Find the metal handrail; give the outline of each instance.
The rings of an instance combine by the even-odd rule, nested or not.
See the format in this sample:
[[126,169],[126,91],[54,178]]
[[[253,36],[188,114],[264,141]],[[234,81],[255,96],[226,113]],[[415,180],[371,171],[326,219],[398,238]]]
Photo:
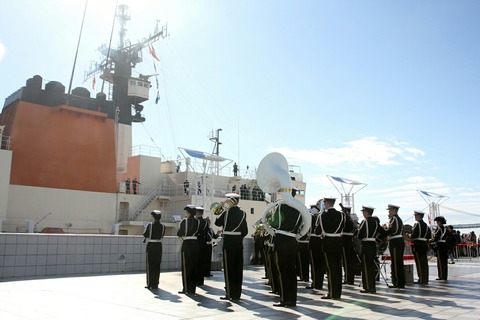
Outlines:
[[131,210],[129,214],[129,220],[134,221],[138,216],[141,212],[141,210],[145,209],[152,201],[154,198],[160,195],[160,191],[163,185],[160,185],[156,187],[157,188],[151,190],[142,200],[138,202],[134,209]]
[[9,136],[1,136],[0,145],[0,149],[7,150],[11,150],[11,137]]

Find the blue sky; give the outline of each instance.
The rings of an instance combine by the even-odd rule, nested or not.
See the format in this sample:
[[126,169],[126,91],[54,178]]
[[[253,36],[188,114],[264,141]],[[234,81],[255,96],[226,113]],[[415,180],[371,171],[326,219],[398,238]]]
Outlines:
[[[130,6],[131,14],[127,36],[133,43],[153,32],[156,20],[167,23],[170,36],[155,43],[154,48],[162,61],[158,63],[161,99],[159,105],[154,102],[156,87],[152,88],[150,101],[145,103],[145,124],[134,126],[134,145],[157,145],[168,159],[176,159],[179,146],[211,152],[212,146],[207,136],[212,131],[222,127],[220,155],[238,162],[243,169],[256,167],[265,154],[277,150],[285,155],[290,164],[299,165],[307,183],[307,204],[313,203],[324,195],[339,195],[325,175],[335,175],[369,184],[355,198],[357,212],[362,204],[375,206],[382,222],[386,221],[386,204],[391,203],[401,205],[400,216],[412,224],[413,209],[425,209],[426,203],[415,190],[419,189],[450,196],[444,206],[480,215],[479,131],[480,71],[480,1],[222,1],[218,0],[172,1],[119,1]],[[81,0],[62,1],[58,0],[32,1],[21,0],[3,3],[0,24],[0,72],[4,78],[0,87],[0,96],[5,97],[24,85],[27,78],[38,74],[49,80],[58,80],[68,86],[85,2]],[[91,78],[83,84],[83,72],[89,68],[90,61],[100,61],[101,56],[96,49],[109,38],[115,0],[94,1],[90,0],[73,85],[91,88]],[[446,209],[447,223],[480,222],[478,216],[456,215]],[[153,58],[144,50],[144,61],[136,69],[143,74],[153,74]]]

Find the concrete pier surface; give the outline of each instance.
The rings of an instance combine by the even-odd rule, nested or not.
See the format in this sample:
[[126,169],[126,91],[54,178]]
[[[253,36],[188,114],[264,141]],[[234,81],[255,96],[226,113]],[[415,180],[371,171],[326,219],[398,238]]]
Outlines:
[[135,274],[100,275],[54,278],[26,279],[0,282],[0,319],[13,320],[24,319],[185,319],[233,320],[238,319],[436,319],[480,319],[480,260],[476,258],[463,258],[449,265],[449,281],[436,281],[436,266],[435,261],[430,262],[430,283],[426,285],[409,284],[405,289],[389,289],[383,280],[377,283],[377,294],[361,294],[359,285],[360,277],[356,277],[356,286],[344,285],[341,300],[320,300],[321,295],[326,294],[325,290],[315,291],[305,289],[306,283],[298,281],[298,298],[296,307],[274,307],[272,303],[279,302],[279,296],[269,293],[270,289],[262,278],[264,271],[263,266],[249,266],[245,268],[242,298],[237,302],[219,300],[224,294],[223,271],[213,271],[213,277],[206,278],[204,286],[198,287],[195,297],[177,293],[182,289],[181,272],[165,272],[160,275],[160,288],[156,290],[145,289],[145,274]]

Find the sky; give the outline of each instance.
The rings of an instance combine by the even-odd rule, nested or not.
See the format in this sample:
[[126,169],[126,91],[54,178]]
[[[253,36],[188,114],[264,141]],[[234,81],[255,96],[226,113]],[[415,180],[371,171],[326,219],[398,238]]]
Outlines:
[[[159,89],[154,83],[143,113],[147,121],[133,126],[133,145],[153,146],[167,159],[176,159],[181,147],[210,152],[214,149],[208,135],[220,128],[220,155],[237,162],[241,169],[254,169],[265,155],[271,152],[281,152],[291,165],[299,166],[307,185],[306,204],[312,204],[324,196],[341,196],[326,175],[342,177],[368,184],[354,196],[357,214],[363,205],[374,206],[383,224],[387,219],[386,205],[390,203],[401,206],[399,214],[406,223],[413,224],[413,210],[428,211],[427,204],[416,190],[424,190],[449,197],[440,208],[448,223],[480,223],[479,121],[480,117],[480,2],[475,0],[445,1],[374,1],[268,0],[258,1],[184,0],[170,1],[148,0],[118,1],[130,7],[131,19],[127,25],[127,37],[133,44],[153,33],[158,20],[159,26],[168,25],[168,36],[154,43],[153,47],[160,61],[155,61],[146,49],[136,71],[143,74],[154,74],[154,63],[158,70]],[[85,5],[85,0],[16,0],[2,3],[2,18],[0,22],[0,73],[4,79],[0,88],[0,97],[6,97],[24,85],[27,79],[38,73],[47,81],[61,81],[68,89]],[[96,90],[92,90],[92,78],[83,79],[93,61],[100,62],[102,57],[97,48],[109,41],[116,0],[89,0],[73,80],[73,87],[84,86],[94,95],[102,85],[98,76]],[[113,44],[118,45],[118,29],[114,30]],[[160,92],[160,102],[155,104],[156,90]]]

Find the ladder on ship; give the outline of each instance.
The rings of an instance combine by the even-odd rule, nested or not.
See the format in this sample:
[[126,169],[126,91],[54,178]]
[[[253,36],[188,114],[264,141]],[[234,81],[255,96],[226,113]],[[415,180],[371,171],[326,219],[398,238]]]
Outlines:
[[136,204],[134,208],[130,210],[129,215],[129,220],[131,221],[135,221],[145,208],[147,208],[152,202],[156,198],[161,195],[161,192],[163,184],[159,185],[148,193],[143,199]]

